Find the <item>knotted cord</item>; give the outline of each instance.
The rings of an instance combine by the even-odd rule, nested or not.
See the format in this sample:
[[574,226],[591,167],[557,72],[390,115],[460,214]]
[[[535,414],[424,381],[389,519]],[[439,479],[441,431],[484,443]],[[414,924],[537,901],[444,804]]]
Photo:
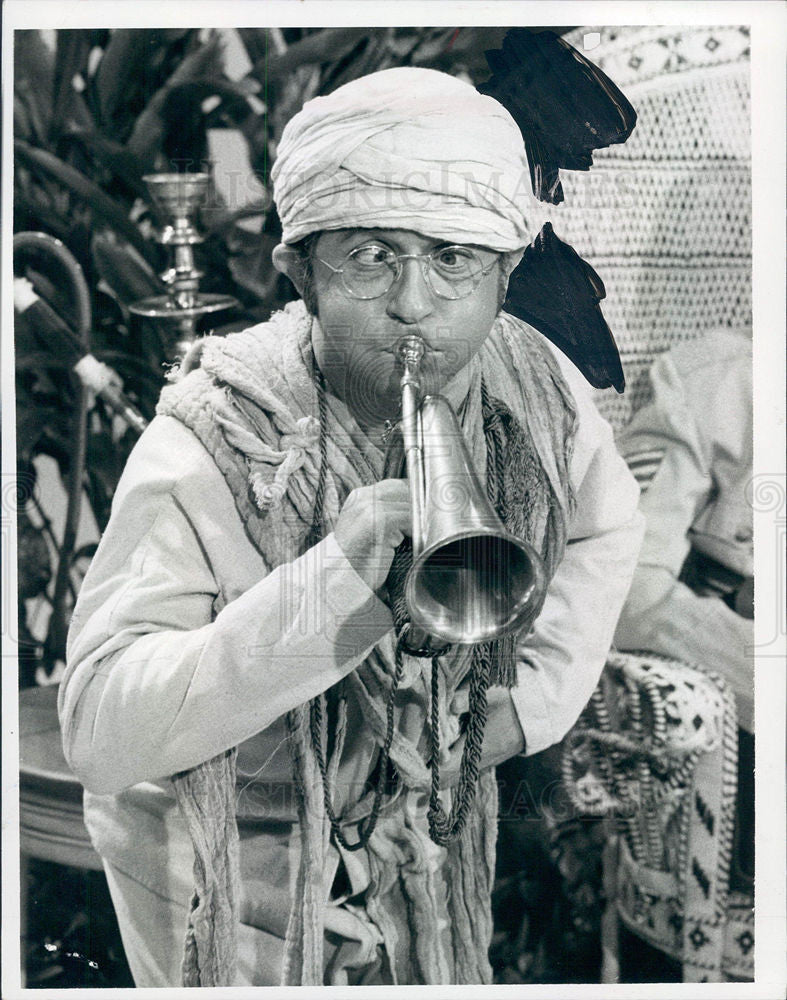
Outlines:
[[460,763],[460,777],[450,815],[446,815],[439,798],[440,783],[439,766],[439,657],[433,657],[432,665],[430,739],[430,764],[432,775],[428,815],[428,825],[431,839],[440,846],[446,846],[461,833],[476,791],[484,735],[487,717],[487,691],[490,680],[489,660],[474,654],[469,676],[469,718],[466,741]]

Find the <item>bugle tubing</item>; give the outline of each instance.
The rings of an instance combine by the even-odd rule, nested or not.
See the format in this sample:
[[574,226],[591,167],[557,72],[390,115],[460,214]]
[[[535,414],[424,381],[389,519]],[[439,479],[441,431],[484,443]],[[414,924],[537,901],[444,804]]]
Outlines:
[[471,644],[488,641],[519,630],[530,616],[534,605],[541,600],[546,578],[541,558],[530,544],[509,532],[490,503],[476,475],[458,420],[449,402],[440,395],[421,395],[420,366],[426,349],[421,339],[410,335],[399,342],[398,351],[403,370],[401,431],[412,506],[413,562],[405,580],[405,600],[415,635],[410,645],[423,651],[445,649],[446,644]]

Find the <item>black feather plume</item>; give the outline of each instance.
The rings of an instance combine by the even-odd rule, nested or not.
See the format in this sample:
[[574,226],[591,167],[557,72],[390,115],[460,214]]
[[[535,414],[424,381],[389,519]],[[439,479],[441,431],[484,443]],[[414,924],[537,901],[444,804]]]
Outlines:
[[532,32],[524,28],[512,28],[505,36],[501,49],[484,53],[493,76],[476,88],[480,93],[493,97],[507,109],[519,127],[525,142],[534,196],[555,205],[564,200],[558,169],[589,170],[594,150],[626,141],[637,121],[636,112],[624,95],[605,74],[559,36],[550,31]]
[[606,296],[604,284],[592,267],[554,233],[551,223],[547,222],[533,242],[527,247],[520,263],[511,275],[503,308],[507,312],[536,328],[564,352],[595,388],[603,389],[612,386],[621,394],[626,383],[616,343],[598,304]]

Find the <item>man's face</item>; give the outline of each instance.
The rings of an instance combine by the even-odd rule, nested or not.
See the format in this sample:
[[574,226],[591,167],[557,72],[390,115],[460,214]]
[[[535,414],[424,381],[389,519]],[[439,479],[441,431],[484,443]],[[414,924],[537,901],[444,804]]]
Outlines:
[[400,380],[402,372],[396,353],[397,344],[405,335],[418,334],[427,348],[421,366],[423,393],[435,393],[452,380],[468,363],[483,344],[490,331],[499,307],[499,265],[496,252],[474,247],[485,268],[490,267],[473,292],[461,299],[443,299],[434,294],[424,278],[424,261],[402,260],[400,275],[388,292],[375,299],[355,299],[347,292],[340,274],[333,273],[322,261],[341,268],[348,253],[358,248],[377,246],[397,254],[426,254],[449,243],[407,230],[379,229],[356,229],[322,233],[311,253],[320,332],[315,332],[314,352],[319,366],[333,394],[343,400],[364,427],[397,417],[401,399]]

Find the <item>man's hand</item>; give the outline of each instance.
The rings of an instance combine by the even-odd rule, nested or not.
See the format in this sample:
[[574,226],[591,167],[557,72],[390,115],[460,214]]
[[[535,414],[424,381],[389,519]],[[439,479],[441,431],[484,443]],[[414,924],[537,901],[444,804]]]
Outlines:
[[409,486],[405,479],[385,479],[371,486],[360,487],[349,494],[334,526],[334,536],[351,565],[372,590],[377,590],[384,582],[388,574],[396,548],[411,531],[411,510]]
[[[487,697],[487,721],[485,730],[480,763],[482,769],[496,765],[525,750],[525,738],[509,692],[506,688],[495,687],[489,689]],[[440,776],[440,784],[443,788],[452,786],[459,782],[460,764],[466,741],[465,733],[451,746],[449,763],[441,765]],[[457,690],[451,704],[452,711],[460,716],[468,711],[468,691],[464,685]]]

